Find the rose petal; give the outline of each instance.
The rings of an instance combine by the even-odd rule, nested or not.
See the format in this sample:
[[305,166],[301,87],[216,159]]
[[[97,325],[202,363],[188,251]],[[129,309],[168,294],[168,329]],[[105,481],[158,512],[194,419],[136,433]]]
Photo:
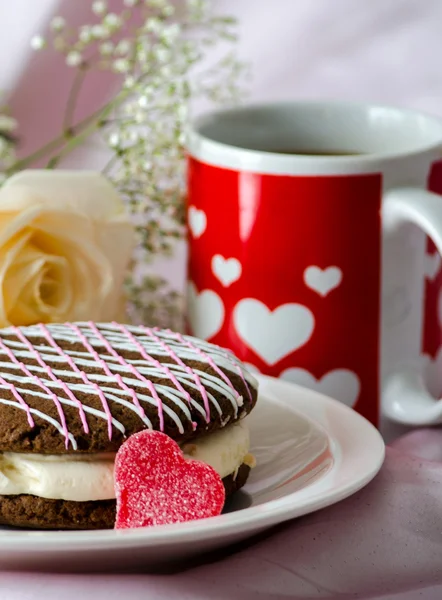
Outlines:
[[31,278],[24,281],[24,285],[20,294],[20,301],[15,304],[8,315],[9,320],[11,324],[29,325],[41,321],[40,314],[34,300],[34,291],[36,286],[38,286],[41,273],[37,271]]
[[[23,231],[43,212],[43,208],[39,205],[35,205],[27,208],[28,209],[23,208],[20,212],[15,211],[2,213],[0,208],[0,248],[4,247],[13,237]],[[17,190],[17,195],[15,195],[18,206],[20,203],[21,190]],[[0,190],[0,197],[1,195],[1,188]]]
[[11,319],[16,324],[24,324],[34,320],[112,320],[121,317],[124,302],[123,283],[135,243],[134,229],[124,213],[122,202],[107,180],[96,172],[26,171],[10,178],[0,192],[0,326],[6,326]]
[[[38,228],[34,235],[37,244],[48,253],[66,257],[71,265],[72,277],[72,286],[78,291],[74,315],[76,320],[101,318],[102,308],[110,294],[116,289],[114,277],[115,270],[108,258],[97,243],[95,228],[88,219],[79,215],[71,215],[68,222],[65,214],[52,212],[45,215],[43,220],[38,219],[34,226]],[[113,243],[119,246],[121,241],[116,237]],[[127,265],[129,257],[126,253],[123,257]],[[107,228],[108,224],[102,227]]]
[[8,312],[17,300],[25,283],[25,279],[20,286],[20,281],[11,286],[5,286],[4,282],[7,272],[15,262],[17,257],[29,240],[31,233],[27,232],[17,236],[16,239],[11,241],[0,249],[0,283],[2,281],[0,299],[0,327],[5,327],[11,324],[8,318]]
[[[69,280],[70,267],[65,257],[48,255],[28,241],[18,252],[14,252],[14,259],[6,271],[3,281],[3,295],[4,309],[8,322],[25,324],[37,321],[47,322],[57,320],[69,311],[72,300],[72,290]],[[50,285],[52,289],[52,296],[44,298],[45,290]],[[58,294],[54,295],[54,285],[57,289]],[[27,317],[21,316],[17,322],[19,315],[28,315]]]
[[[92,171],[42,170],[25,170],[10,177],[0,190],[0,212],[11,210],[19,210],[34,205],[36,196],[46,210],[63,208],[64,210],[81,213],[87,215],[92,219],[100,220],[117,219],[124,216],[124,206],[117,192],[107,179],[97,172]],[[19,205],[15,197],[18,188],[27,189],[29,194],[20,194]]]
[[70,280],[70,269],[67,260],[63,257],[47,256],[39,273],[40,277],[36,284],[34,291],[34,299],[38,310],[41,316],[40,321],[50,321],[55,322],[63,319],[65,315],[69,314],[73,300],[73,292]]

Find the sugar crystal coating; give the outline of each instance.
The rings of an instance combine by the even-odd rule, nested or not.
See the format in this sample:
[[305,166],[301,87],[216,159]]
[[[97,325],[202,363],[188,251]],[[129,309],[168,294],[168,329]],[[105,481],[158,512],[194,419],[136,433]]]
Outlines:
[[182,452],[177,443],[161,432],[146,430],[133,435],[122,445],[117,454],[115,465],[115,487],[117,503],[116,529],[144,527],[190,521],[219,515],[224,505],[225,497],[224,485],[221,478],[211,466],[198,461],[184,459]]

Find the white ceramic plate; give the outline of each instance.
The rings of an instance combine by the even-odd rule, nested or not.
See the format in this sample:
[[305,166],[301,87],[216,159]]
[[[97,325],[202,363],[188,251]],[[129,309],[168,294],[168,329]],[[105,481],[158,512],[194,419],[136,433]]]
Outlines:
[[332,504],[354,493],[368,483],[380,469],[384,458],[384,444],[377,430],[359,415],[344,405],[319,394],[283,381],[260,376],[260,401],[249,419],[252,436],[252,450],[259,464],[252,472],[248,485],[230,501],[225,514],[214,518],[188,523],[145,529],[116,531],[62,532],[29,531],[9,529],[0,529],[0,568],[7,568],[88,571],[95,570],[113,571],[117,569],[155,568],[163,563],[183,559],[242,540],[281,522],[303,515]]

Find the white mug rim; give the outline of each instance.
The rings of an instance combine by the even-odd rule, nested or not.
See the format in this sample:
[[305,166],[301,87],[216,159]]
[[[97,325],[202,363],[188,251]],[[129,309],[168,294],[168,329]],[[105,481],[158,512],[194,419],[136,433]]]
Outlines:
[[[432,157],[440,155],[442,160],[442,119],[416,110],[387,105],[357,102],[339,101],[319,101],[313,100],[264,103],[253,103],[236,107],[214,111],[196,117],[189,125],[186,137],[186,147],[189,155],[204,163],[238,171],[247,171],[259,173],[296,175],[301,174],[365,173],[380,172],[389,164],[407,159],[425,156]],[[328,109],[344,109],[348,114],[352,111],[380,111],[397,115],[404,119],[417,120],[425,124],[426,128],[432,132],[432,138],[425,143],[420,140],[415,147],[409,147],[402,150],[349,155],[323,155],[287,154],[264,150],[247,148],[219,141],[202,133],[201,129],[210,122],[214,123],[227,115],[246,113],[257,109],[261,110],[276,111],[291,108],[302,111],[313,107]]]

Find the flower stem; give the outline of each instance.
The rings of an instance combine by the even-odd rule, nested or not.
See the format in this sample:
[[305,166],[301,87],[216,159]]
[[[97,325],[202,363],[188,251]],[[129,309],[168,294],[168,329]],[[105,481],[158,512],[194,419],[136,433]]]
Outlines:
[[[112,100],[108,102],[100,108],[81,120],[75,125],[65,130],[58,136],[34,152],[20,160],[16,161],[5,173],[9,176],[16,172],[27,168],[37,161],[44,158],[62,146],[58,154],[52,157],[47,164],[47,168],[54,168],[62,158],[84,141],[93,133],[107,124],[107,118],[113,110],[119,107],[126,99],[131,94],[130,90],[124,90]],[[136,83],[140,82],[147,77],[149,73],[143,73]]]
[[101,172],[105,176],[109,174],[112,168],[115,164],[117,161],[118,157],[117,155],[113,155],[109,160],[105,166],[103,168]]
[[64,115],[63,122],[63,130],[68,131],[71,129],[79,95],[89,67],[89,63],[83,63],[78,69],[75,76],[69,95]]
[[9,176],[16,172],[24,169],[30,166],[35,162],[42,159],[68,141],[72,139],[99,116],[104,109],[108,107],[108,104],[86,117],[69,130],[65,130],[58,136],[31,154],[15,162],[5,173]]
[[96,131],[98,130],[100,126],[99,123],[93,121],[90,125],[86,127],[79,133],[67,141],[63,147],[56,156],[52,157],[47,164],[45,168],[52,169],[56,168],[61,160],[67,155],[80,145],[90,136]]

